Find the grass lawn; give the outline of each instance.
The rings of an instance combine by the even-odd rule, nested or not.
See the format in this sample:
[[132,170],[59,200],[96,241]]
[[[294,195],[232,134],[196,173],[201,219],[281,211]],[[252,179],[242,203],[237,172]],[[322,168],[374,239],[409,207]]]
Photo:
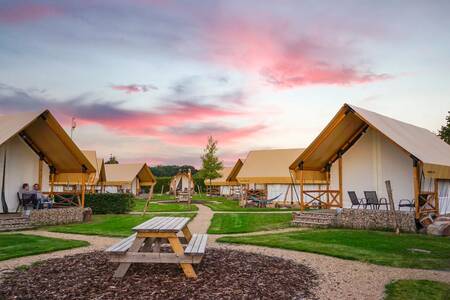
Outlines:
[[51,252],[85,246],[89,246],[89,243],[85,241],[69,240],[38,236],[34,235],[16,234],[0,234],[0,261],[18,257]]
[[235,200],[231,200],[221,197],[213,197],[209,198],[205,196],[194,195],[192,200],[202,200],[204,205],[208,206],[210,208],[214,211],[249,211],[253,212],[262,211],[288,211],[299,210],[297,209],[272,208],[263,208],[251,207],[241,208],[239,205],[239,201]]
[[385,300],[439,300],[450,299],[450,284],[426,280],[398,280],[386,285],[386,295]]
[[[409,268],[431,269],[450,270],[450,239],[416,234],[402,234],[398,236],[390,232],[355,230],[329,229],[325,230],[311,230],[276,234],[239,237],[224,237],[217,240],[220,242],[248,244],[310,252],[333,256],[345,259],[362,261],[380,265]],[[427,253],[409,250],[411,249],[419,249],[431,251]]]
[[[189,205],[184,203],[159,203],[151,202],[147,212],[177,212],[196,211],[198,210],[197,206],[193,205]],[[147,200],[136,199],[135,202],[135,206],[133,207],[133,211],[142,212],[144,208],[146,201]]]
[[169,216],[188,217],[192,218],[196,213],[170,214],[160,214],[146,214],[145,216],[137,215],[94,215],[91,222],[87,223],[63,225],[51,226],[45,227],[46,230],[56,232],[70,233],[91,235],[95,235],[119,237],[129,236],[132,232],[131,229],[135,226],[140,224],[155,216]]
[[279,213],[275,214],[263,213],[215,213],[207,233],[214,234],[219,234],[242,233],[277,229],[289,227],[292,217],[291,213]]

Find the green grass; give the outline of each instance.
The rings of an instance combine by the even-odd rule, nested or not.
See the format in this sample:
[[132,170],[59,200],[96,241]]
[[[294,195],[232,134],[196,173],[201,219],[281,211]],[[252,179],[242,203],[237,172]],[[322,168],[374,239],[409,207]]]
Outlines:
[[279,213],[275,214],[265,213],[215,213],[207,233],[217,234],[243,233],[277,229],[289,227],[292,217],[291,213]]
[[443,300],[450,299],[450,284],[440,282],[425,280],[398,280],[386,285],[386,295],[385,300]]
[[137,215],[94,215],[91,222],[86,223],[52,226],[44,228],[49,231],[58,232],[79,234],[92,235],[119,237],[129,236],[132,232],[133,227],[142,223],[155,216],[169,216],[188,217],[192,218],[196,213],[189,213],[165,214],[159,213],[161,214],[146,214],[145,216]]
[[89,243],[84,241],[60,239],[33,235],[17,234],[0,234],[0,261],[24,256],[33,255],[68,249],[90,245]]
[[[151,202],[147,212],[177,212],[196,211],[198,210],[197,206],[193,205],[189,205],[184,203],[159,203]],[[144,208],[146,201],[147,200],[136,199],[135,202],[135,206],[134,206],[132,211],[142,212]]]
[[169,200],[175,200],[175,196],[174,195],[170,195],[164,194],[163,195],[159,194],[153,194],[152,199],[152,201]]
[[[354,230],[328,229],[330,230],[315,230],[265,235],[238,237],[224,237],[217,240],[220,242],[248,244],[316,253],[352,260],[357,260],[380,265],[409,268],[431,269],[450,270],[450,239],[416,234],[405,234],[397,235],[389,232]],[[431,253],[413,252],[409,249],[422,249]]]
[[249,207],[243,208],[239,206],[239,200],[233,200],[227,199],[223,197],[213,197],[209,198],[205,196],[194,195],[192,200],[200,200],[204,202],[202,203],[210,208],[214,211],[247,211],[251,212],[256,211],[254,212],[261,211],[288,211],[299,210],[297,209],[273,208],[267,208]]

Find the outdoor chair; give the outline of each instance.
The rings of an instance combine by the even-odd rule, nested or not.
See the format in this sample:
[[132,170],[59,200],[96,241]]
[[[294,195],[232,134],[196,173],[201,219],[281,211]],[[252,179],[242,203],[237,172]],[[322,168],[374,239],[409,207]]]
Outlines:
[[406,207],[410,209],[410,212],[414,207],[415,209],[415,205],[414,200],[404,199],[403,199],[399,201],[398,207],[399,211],[402,207]]
[[351,202],[351,207],[352,209],[355,205],[359,209],[361,205],[365,206],[365,198],[358,199],[357,195],[355,191],[348,191],[348,194],[350,198]]
[[379,210],[381,206],[385,206],[387,211],[388,209],[388,203],[386,198],[378,198],[376,191],[364,191],[365,199],[366,199],[365,208],[370,205],[371,208],[374,209]]

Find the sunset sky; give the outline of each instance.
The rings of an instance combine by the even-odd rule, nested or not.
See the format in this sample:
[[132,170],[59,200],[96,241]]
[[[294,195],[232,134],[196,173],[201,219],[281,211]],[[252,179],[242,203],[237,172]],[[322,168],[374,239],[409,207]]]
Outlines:
[[443,124],[450,104],[450,1],[184,1],[144,0],[10,1],[0,0],[0,114],[49,108],[68,132],[72,116],[78,120],[74,140],[83,149],[96,149],[99,155],[105,157],[112,153],[122,162],[146,161],[151,164],[200,164],[199,157],[209,134],[218,139],[221,159],[228,165],[252,149],[306,147],[345,102],[371,110],[435,131]]

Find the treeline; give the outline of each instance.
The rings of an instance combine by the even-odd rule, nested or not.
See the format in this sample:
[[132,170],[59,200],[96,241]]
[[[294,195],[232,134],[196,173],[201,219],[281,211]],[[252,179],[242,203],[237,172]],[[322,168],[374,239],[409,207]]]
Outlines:
[[180,171],[186,171],[190,168],[192,175],[195,175],[198,171],[195,167],[188,165],[184,165],[180,166],[176,165],[159,165],[154,167],[150,167],[151,170],[155,177],[171,177],[175,175]]

